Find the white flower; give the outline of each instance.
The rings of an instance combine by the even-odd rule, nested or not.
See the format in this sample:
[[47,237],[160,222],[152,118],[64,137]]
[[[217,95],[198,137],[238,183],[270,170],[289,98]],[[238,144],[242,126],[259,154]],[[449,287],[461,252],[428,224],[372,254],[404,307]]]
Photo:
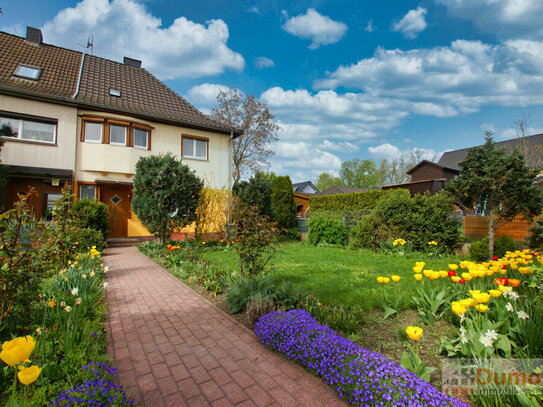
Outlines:
[[464,327],[461,326],[459,329],[460,330],[460,334],[462,335],[466,335],[467,331]]
[[517,314],[517,316],[521,319],[528,319],[529,317],[529,316],[526,312],[522,311],[518,311]]
[[109,285],[109,283],[108,282],[104,282],[103,284],[103,288],[106,289]]
[[514,300],[518,299],[519,297],[518,293],[514,292],[515,291],[511,291],[508,293],[508,297],[513,299]]
[[509,301],[506,305],[506,310],[510,312],[513,312],[513,307]]
[[66,306],[65,309],[65,310],[67,313],[71,312],[72,308],[70,306]]
[[106,273],[108,272],[108,266],[106,266],[103,268],[103,272]]
[[498,336],[495,330],[487,330],[485,336],[492,341],[496,341],[498,338]]
[[67,302],[63,301],[60,303],[60,307],[64,308],[65,306],[66,308],[66,303]]
[[86,279],[87,275],[86,277],[86,274],[82,274],[81,277],[81,278]]
[[468,341],[465,335],[461,335],[460,339],[463,344],[466,344]]
[[75,305],[80,305],[82,301],[81,298],[76,298],[75,303]]
[[90,277],[94,277],[95,274],[92,270],[89,274]]
[[75,296],[78,295],[78,288],[76,287],[71,290],[71,294]]
[[42,330],[39,326],[38,328],[35,329],[37,330],[35,330],[38,335],[41,335],[42,334]]
[[481,335],[481,338],[480,336],[479,341],[486,347],[492,347],[493,345],[493,343],[491,339],[485,336]]

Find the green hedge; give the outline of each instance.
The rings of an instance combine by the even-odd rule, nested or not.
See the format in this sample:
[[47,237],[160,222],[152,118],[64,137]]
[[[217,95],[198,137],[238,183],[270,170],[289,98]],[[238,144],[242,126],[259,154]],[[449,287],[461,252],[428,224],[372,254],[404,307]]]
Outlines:
[[361,211],[373,209],[379,200],[389,193],[389,191],[375,190],[368,191],[345,194],[329,195],[310,197],[309,201],[311,210],[312,213],[319,212],[334,211],[332,212],[345,211]]

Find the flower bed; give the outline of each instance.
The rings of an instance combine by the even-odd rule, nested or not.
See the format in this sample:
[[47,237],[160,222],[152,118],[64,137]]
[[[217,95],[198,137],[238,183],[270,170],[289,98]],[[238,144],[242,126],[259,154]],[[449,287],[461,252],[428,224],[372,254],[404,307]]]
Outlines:
[[287,312],[272,312],[261,318],[255,326],[255,335],[265,345],[284,354],[289,358],[298,362],[320,377],[337,391],[340,397],[345,398],[350,404],[369,406],[468,406],[462,402],[438,391],[428,383],[402,367],[397,363],[376,352],[370,351],[339,335],[328,327],[318,324],[310,314],[303,310],[294,310]]

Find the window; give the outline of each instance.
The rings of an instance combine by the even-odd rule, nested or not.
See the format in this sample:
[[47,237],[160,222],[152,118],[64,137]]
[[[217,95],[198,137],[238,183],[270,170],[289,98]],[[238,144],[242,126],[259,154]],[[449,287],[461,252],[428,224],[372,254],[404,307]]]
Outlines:
[[148,149],[148,134],[149,132],[150,131],[134,127],[134,132],[134,142],[133,140],[134,147]]
[[127,127],[122,125],[110,124],[110,144],[117,145],[121,145],[126,146],[126,141]]
[[182,141],[182,153],[183,157],[199,159],[206,160],[208,155],[208,139],[201,138],[195,138],[183,136]]
[[12,130],[12,137],[16,139],[49,143],[56,143],[56,133],[57,127],[56,122],[50,121],[51,122],[22,118],[0,116],[0,126],[4,126],[7,125]]
[[84,142],[101,143],[102,141],[102,127],[103,127],[101,122],[96,122],[84,121]]
[[84,199],[86,198],[90,200],[94,200],[96,197],[96,187],[97,186],[93,185],[80,184],[79,189],[79,195],[80,199]]
[[50,193],[48,193],[47,196],[47,211],[53,210],[52,209],[56,201],[60,200],[62,198],[62,194]]
[[20,78],[28,79],[36,81],[38,80],[41,74],[42,70],[39,68],[23,65],[18,65],[13,75]]
[[117,89],[110,88],[109,92],[110,96],[119,97],[120,99],[121,95],[121,91]]

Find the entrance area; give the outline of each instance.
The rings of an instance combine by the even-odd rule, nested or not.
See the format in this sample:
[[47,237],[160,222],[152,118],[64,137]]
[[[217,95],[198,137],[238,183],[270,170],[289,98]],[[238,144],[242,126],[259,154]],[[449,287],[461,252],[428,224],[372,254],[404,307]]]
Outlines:
[[100,201],[104,203],[108,206],[110,214],[110,227],[109,238],[120,238],[127,237],[128,219],[131,206],[130,205],[130,185],[114,184],[100,184]]

